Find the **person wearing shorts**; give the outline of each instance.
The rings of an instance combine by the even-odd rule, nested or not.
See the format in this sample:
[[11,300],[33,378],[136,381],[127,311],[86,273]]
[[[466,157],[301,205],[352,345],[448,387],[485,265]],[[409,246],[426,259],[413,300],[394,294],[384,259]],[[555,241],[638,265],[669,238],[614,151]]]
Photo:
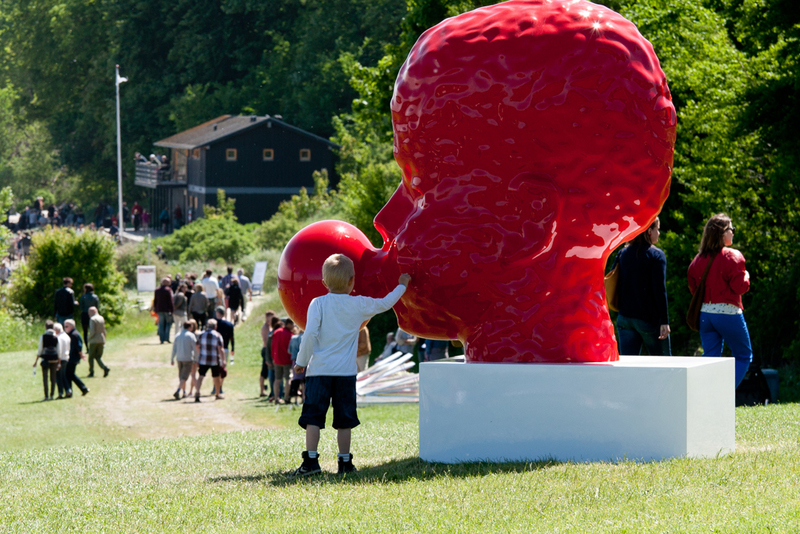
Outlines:
[[352,260],[341,254],[334,254],[327,258],[322,267],[323,282],[330,292],[312,300],[309,306],[305,331],[296,360],[295,372],[306,372],[306,399],[298,423],[306,432],[305,441],[307,450],[302,453],[303,463],[290,476],[297,477],[321,473],[317,450],[328,407],[333,404],[333,427],[337,429],[338,457],[338,474],[356,472],[350,451],[351,429],[359,425],[356,408],[356,389],[358,333],[363,323],[375,315],[391,308],[403,295],[410,280],[409,274],[401,274],[396,287],[382,299],[349,295],[355,286],[355,268]]
[[191,376],[193,385],[196,380],[193,375],[192,371],[197,360],[197,339],[193,333],[196,323],[194,319],[184,322],[183,327],[177,336],[175,336],[172,350],[171,363],[174,366],[177,360],[179,376],[179,383],[178,388],[173,396],[177,400],[187,396],[185,387],[187,381]]
[[207,322],[207,330],[201,333],[197,340],[196,346],[198,353],[198,378],[195,396],[195,402],[200,402],[200,391],[204,378],[210,369],[216,393],[215,398],[219,400],[224,398],[221,393],[221,377],[224,370],[225,363],[225,359],[222,336],[215,330],[216,326],[216,319],[209,319]]

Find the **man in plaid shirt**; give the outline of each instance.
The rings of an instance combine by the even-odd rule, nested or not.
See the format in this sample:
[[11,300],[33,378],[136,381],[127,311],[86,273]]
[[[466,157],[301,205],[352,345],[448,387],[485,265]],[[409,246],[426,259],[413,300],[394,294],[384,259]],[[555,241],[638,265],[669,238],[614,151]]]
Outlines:
[[221,375],[225,368],[225,357],[223,347],[223,338],[216,330],[216,320],[210,318],[207,322],[207,329],[197,338],[197,350],[199,355],[198,362],[198,374],[199,374],[196,391],[195,402],[200,402],[200,390],[204,377],[210,368],[216,393],[215,399],[221,399],[225,398],[219,393],[221,390]]

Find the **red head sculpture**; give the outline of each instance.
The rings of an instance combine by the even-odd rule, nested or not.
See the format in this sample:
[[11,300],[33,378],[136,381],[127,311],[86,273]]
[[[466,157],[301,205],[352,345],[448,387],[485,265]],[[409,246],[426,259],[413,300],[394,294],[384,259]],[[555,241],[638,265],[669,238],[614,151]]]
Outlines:
[[395,156],[403,175],[402,183],[374,221],[385,241],[381,250],[373,250],[355,228],[325,222],[297,235],[286,247],[279,272],[279,288],[288,312],[304,316],[309,300],[325,290],[300,289],[296,280],[320,278],[299,265],[313,247],[319,256],[310,270],[319,271],[328,253],[345,252],[357,262],[357,294],[380,295],[392,288],[400,271],[412,274],[412,284],[395,308],[401,328],[425,338],[462,339],[469,361],[503,362],[615,361],[619,356],[605,300],[603,270],[611,250],[650,226],[668,195],[677,119],[665,78],[650,43],[641,36],[633,24],[611,10],[585,1],[512,0],[445,20],[421,35],[400,71],[391,103]]

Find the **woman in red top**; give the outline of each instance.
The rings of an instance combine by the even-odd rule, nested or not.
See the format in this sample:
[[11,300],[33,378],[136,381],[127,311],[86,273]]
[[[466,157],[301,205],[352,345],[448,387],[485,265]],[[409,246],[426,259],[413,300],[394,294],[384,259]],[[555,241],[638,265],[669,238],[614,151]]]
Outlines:
[[706,280],[700,319],[700,335],[705,356],[721,356],[725,341],[730,347],[735,360],[735,385],[738,386],[744,377],[752,360],[752,352],[749,334],[743,314],[742,295],[749,290],[750,282],[749,274],[745,268],[745,260],[740,251],[730,248],[735,230],[728,215],[718,214],[711,217],[705,226],[698,254],[688,268],[688,284],[693,295],[699,285],[708,262],[712,262]]

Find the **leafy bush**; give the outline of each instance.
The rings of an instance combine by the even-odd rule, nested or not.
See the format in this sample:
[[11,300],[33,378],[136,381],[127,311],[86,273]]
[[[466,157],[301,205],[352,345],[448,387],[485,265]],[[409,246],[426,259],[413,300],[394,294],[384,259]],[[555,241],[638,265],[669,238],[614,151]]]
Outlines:
[[100,311],[109,326],[117,324],[121,321],[126,301],[123,289],[125,278],[115,267],[115,243],[102,233],[86,231],[79,234],[71,229],[49,229],[34,235],[30,258],[27,263],[20,266],[14,274],[14,282],[10,296],[13,303],[20,305],[32,315],[38,317],[52,317],[54,313],[54,292],[62,287],[62,278],[67,276],[73,278],[76,296],[80,294],[84,283],[92,283],[100,300]]
[[206,216],[182,227],[166,237],[154,240],[154,244],[161,244],[168,259],[186,263],[192,261],[235,263],[241,258],[256,249],[253,237],[253,233],[237,222],[233,213],[235,200],[225,198],[224,190],[218,190],[218,207],[204,206]]
[[254,240],[252,234],[245,231],[243,226],[232,219],[226,217],[218,218],[205,217],[193,222],[181,228],[170,235],[153,241],[161,245],[168,259],[183,263],[191,261],[213,261],[221,259],[225,262],[236,263],[239,258],[255,250]]

